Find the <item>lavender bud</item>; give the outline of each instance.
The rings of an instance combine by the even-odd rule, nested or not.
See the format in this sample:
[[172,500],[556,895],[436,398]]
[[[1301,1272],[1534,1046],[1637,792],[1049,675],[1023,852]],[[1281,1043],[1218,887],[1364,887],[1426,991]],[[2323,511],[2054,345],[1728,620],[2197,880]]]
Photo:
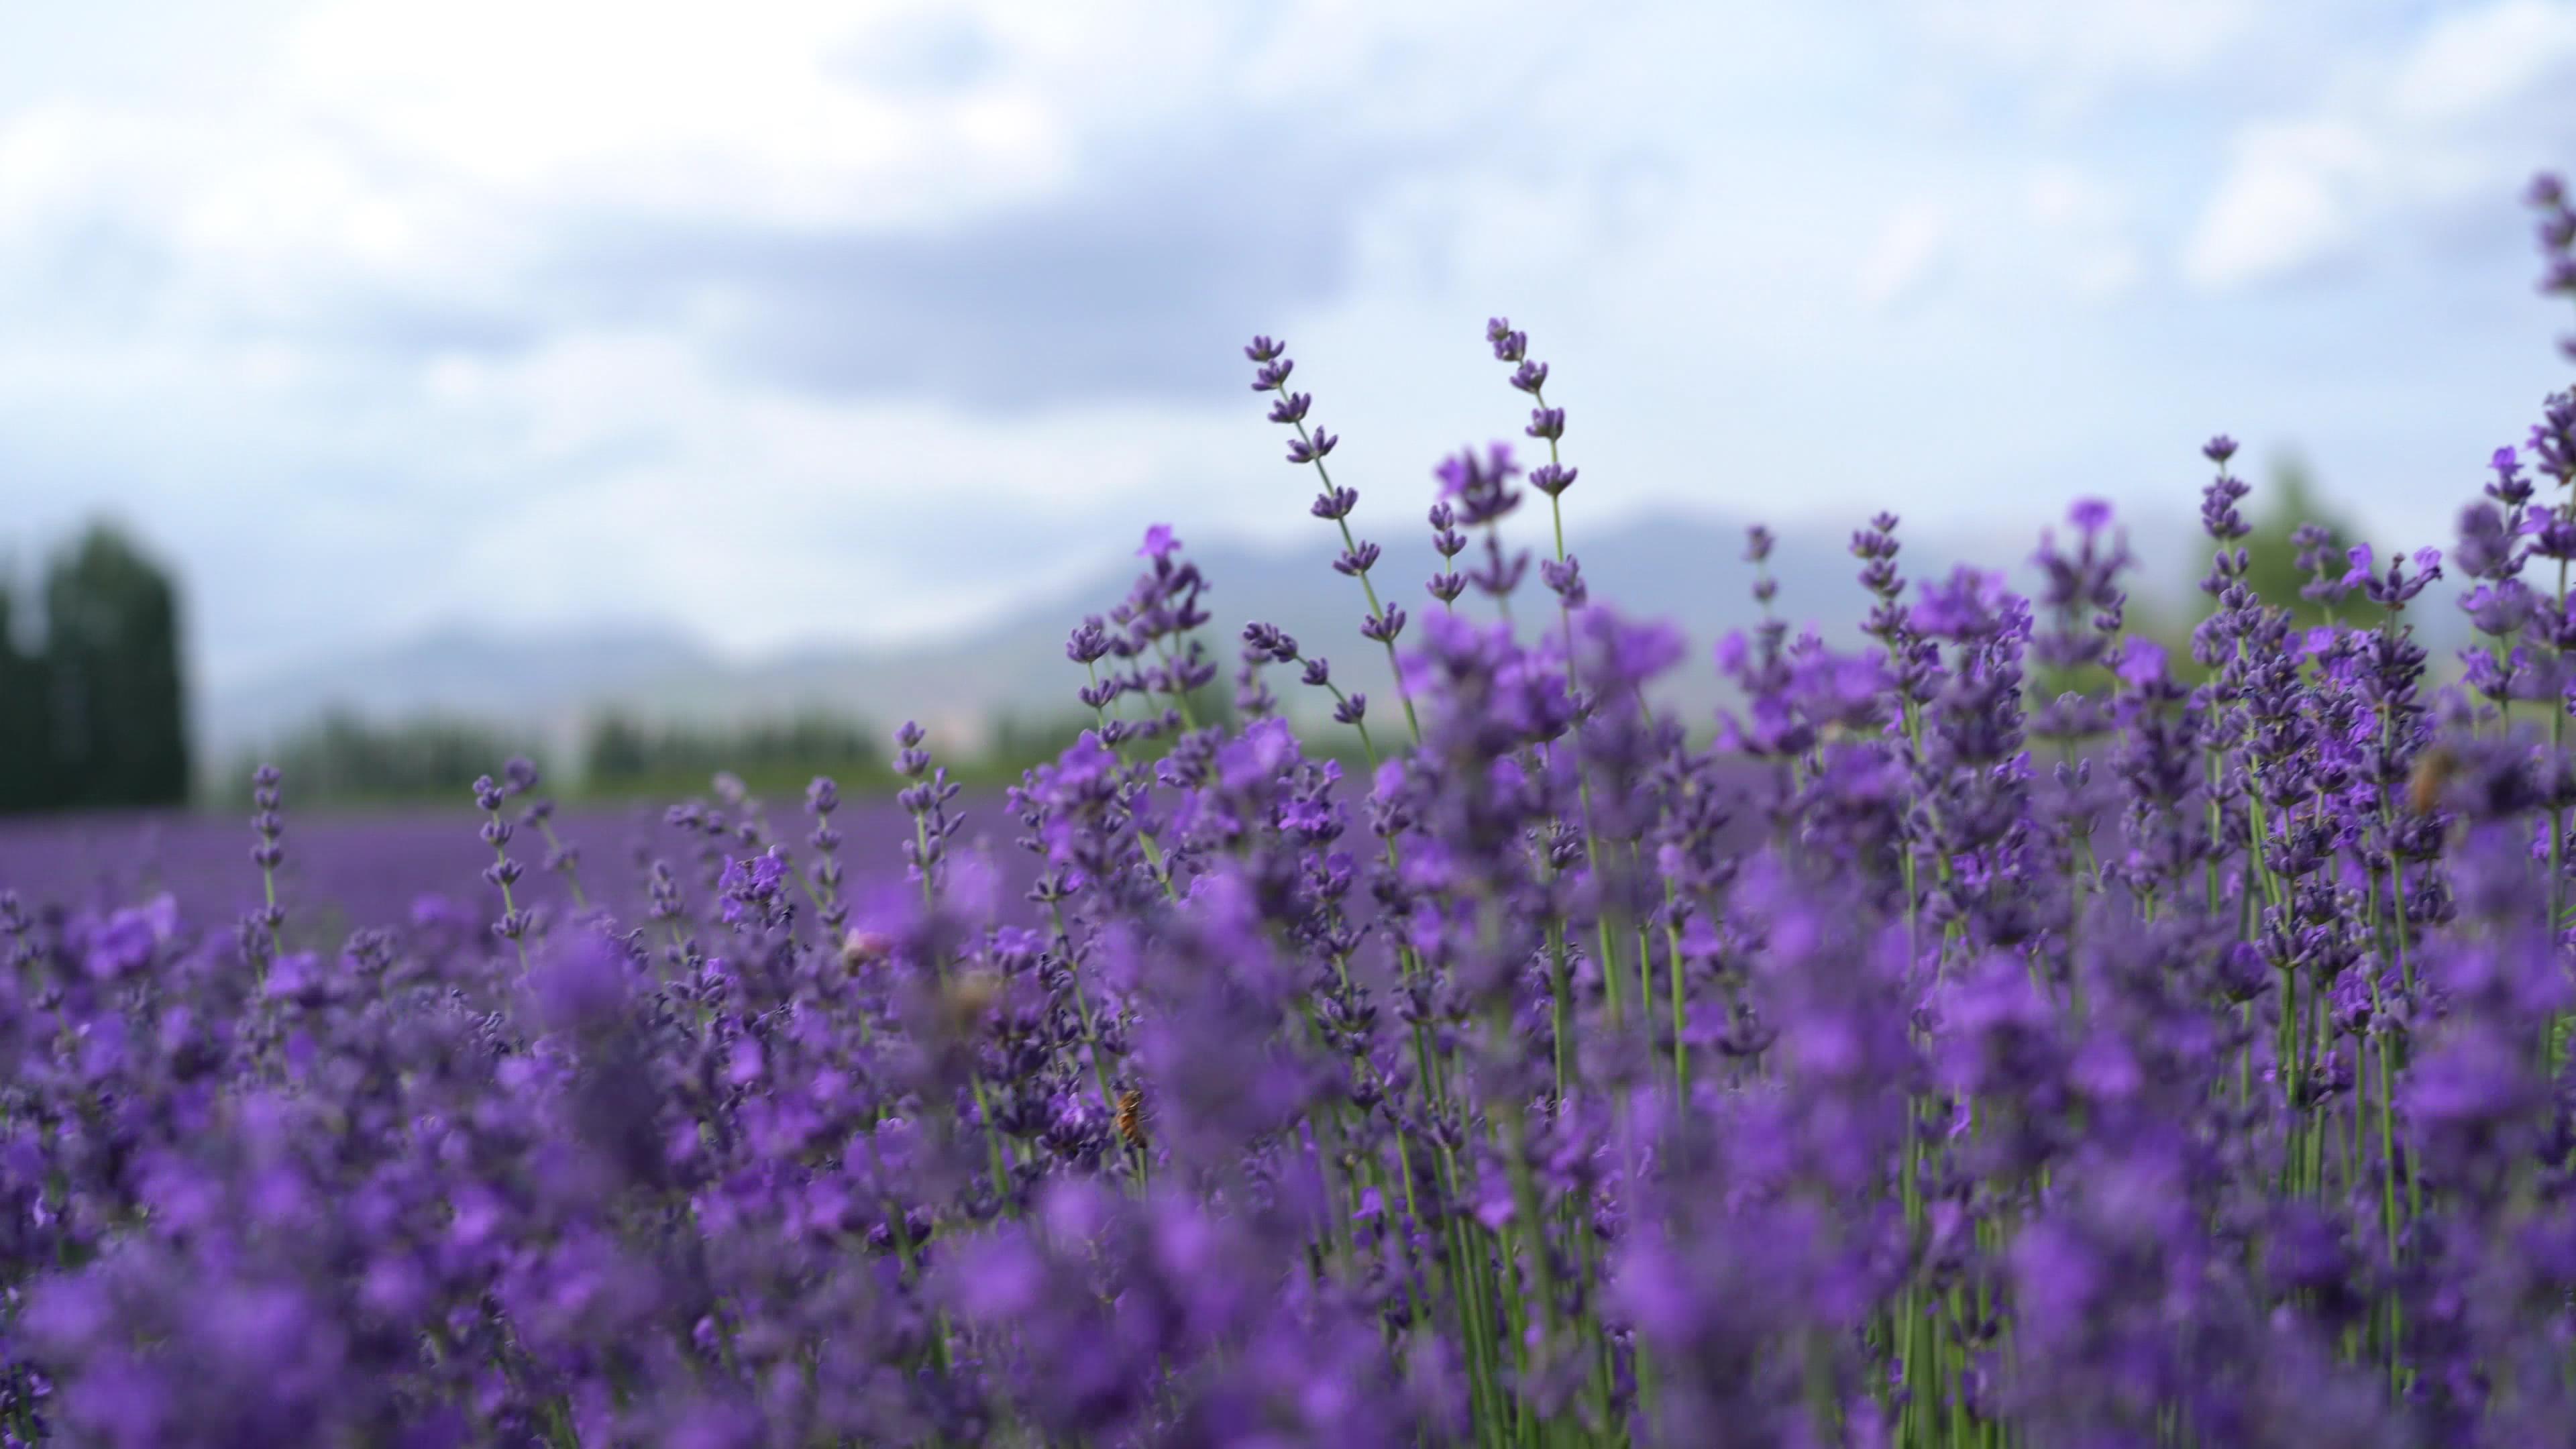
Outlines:
[[1265,623],[1255,622],[1246,625],[1243,636],[1249,653],[1255,651],[1273,662],[1286,663],[1294,661],[1300,651],[1295,640],[1274,626]]
[[1588,594],[1581,577],[1579,560],[1570,554],[1563,563],[1559,564],[1552,560],[1540,560],[1539,569],[1543,582],[1552,592],[1556,593],[1568,608],[1580,607],[1587,602]]
[[1305,438],[1291,440],[1287,449],[1287,460],[1293,464],[1302,464],[1320,460],[1331,452],[1339,438],[1318,426],[1314,431],[1311,441]]
[[1400,634],[1406,621],[1406,615],[1399,605],[1387,604],[1383,614],[1367,617],[1360,628],[1363,636],[1377,642],[1392,643]]
[[1355,489],[1336,486],[1324,490],[1310,506],[1310,512],[1319,519],[1333,521],[1348,517],[1359,499]]

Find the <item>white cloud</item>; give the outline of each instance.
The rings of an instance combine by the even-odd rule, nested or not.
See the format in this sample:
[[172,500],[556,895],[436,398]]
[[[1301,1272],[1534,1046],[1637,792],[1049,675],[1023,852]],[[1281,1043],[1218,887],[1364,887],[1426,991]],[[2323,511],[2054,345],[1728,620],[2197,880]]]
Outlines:
[[2487,207],[2517,184],[2534,148],[2576,141],[2576,4],[2561,0],[2496,0],[2488,5],[2441,14],[2389,53],[2357,56],[2307,111],[2246,121],[2229,140],[2225,170],[2209,194],[2181,250],[2181,274],[2192,284],[2219,291],[2297,274],[2464,204]]
[[2521,98],[2540,85],[2564,80],[2571,63],[2576,63],[2576,6],[2540,0],[2503,0],[2485,8],[2442,16],[2398,67],[2390,89],[2391,109],[2396,116],[2434,124],[2476,119]]
[[577,0],[537,5],[465,0],[432,10],[394,4],[346,3],[321,10],[289,39],[281,68],[278,108],[313,130],[337,130],[399,164],[525,207],[602,206],[658,211],[724,206],[746,220],[904,224],[998,202],[1068,181],[1074,118],[1048,93],[1042,30],[1014,29],[995,73],[951,93],[877,84],[830,60],[913,18],[921,6],[776,4],[729,7]]
[[2283,275],[2333,256],[2354,240],[2365,210],[2365,195],[2384,159],[2378,139],[2348,124],[2329,120],[2251,125],[2232,141],[2230,167],[2187,242],[2182,261],[2184,275],[2195,284],[2216,288]]
[[1951,220],[1936,202],[1914,202],[1899,209],[1887,223],[1855,272],[1854,285],[1863,303],[1873,308],[1891,308],[1917,296],[1936,278],[1944,262],[1951,231]]
[[[885,0],[857,6],[790,0],[725,8],[618,0],[463,0],[429,10],[377,0],[337,0],[303,12],[218,101],[40,104],[0,119],[0,245],[48,217],[113,211],[191,260],[235,276],[274,272],[308,285],[317,270],[422,284],[516,257],[573,218],[592,215],[910,233],[1064,194],[1091,182],[1102,152],[1167,135],[1224,106],[1236,38],[1210,8],[1116,0],[1069,9],[999,0]],[[937,85],[879,72],[843,58],[911,37],[930,21],[984,36],[991,58]]]
[[2056,0],[1931,0],[1902,8],[1905,17],[1935,44],[2028,79],[2044,107],[2061,110],[2079,107],[2139,84],[2176,82],[2201,73],[2259,29],[2266,6],[2256,0],[2092,0],[2080,5]]
[[[516,433],[524,462],[551,466],[561,482],[514,510],[509,528],[479,531],[453,582],[478,594],[514,596],[535,614],[578,621],[601,595],[655,601],[656,608],[687,620],[718,647],[746,655],[820,637],[884,641],[980,619],[1069,573],[1083,572],[1141,528],[1137,514],[1180,474],[1200,481],[1254,475],[1271,461],[1254,412],[1218,419],[1164,405],[1102,406],[991,420],[932,401],[831,402],[739,391],[684,347],[650,336],[572,338],[480,376],[441,381],[437,416],[474,434]],[[1240,512],[1201,500],[1199,516],[1242,524]]]
[[2054,164],[2037,167],[2025,182],[2024,197],[2030,239],[2045,255],[2039,266],[2075,297],[2098,302],[2125,295],[2142,280],[2145,268],[2130,204],[2118,188],[2070,165]]

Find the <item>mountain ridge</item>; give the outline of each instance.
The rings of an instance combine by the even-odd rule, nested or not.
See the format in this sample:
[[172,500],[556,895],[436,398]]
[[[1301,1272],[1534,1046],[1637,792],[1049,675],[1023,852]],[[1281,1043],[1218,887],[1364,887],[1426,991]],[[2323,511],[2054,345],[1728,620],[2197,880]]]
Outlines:
[[[1073,711],[1081,676],[1061,653],[1066,634],[1088,614],[1108,612],[1124,595],[1138,562],[1108,558],[1067,585],[1005,610],[982,626],[942,640],[874,648],[807,640],[752,661],[730,661],[680,628],[630,621],[506,634],[466,623],[446,623],[373,648],[347,650],[206,693],[199,740],[217,759],[268,743],[333,708],[373,720],[429,713],[533,730],[555,746],[574,743],[588,718],[612,707],[651,720],[713,722],[811,707],[857,711],[884,724],[915,717],[962,741],[1003,714],[1030,717]],[[1695,708],[1719,697],[1705,649],[1726,631],[1758,621],[1741,521],[1722,514],[1663,508],[1598,525],[1571,539],[1593,597],[1639,616],[1669,618],[1686,632],[1698,660],[1676,701]],[[1230,674],[1245,621],[1274,623],[1332,661],[1337,682],[1392,702],[1383,651],[1356,633],[1367,606],[1358,584],[1330,572],[1339,538],[1320,525],[1312,541],[1286,545],[1220,541],[1184,552],[1209,577],[1210,647]],[[1783,617],[1829,630],[1857,623],[1865,608],[1845,528],[1780,527],[1770,564]],[[2159,608],[2182,602],[2181,558],[2195,532],[2184,518],[2132,524],[2132,545],[2147,563],[2132,585]],[[1389,541],[1372,575],[1381,597],[1416,615],[1438,606],[1422,588],[1439,563],[1420,527]],[[1989,567],[2000,554],[1994,530],[1900,531],[1908,578],[1932,577],[1968,560]],[[1526,505],[1506,541],[1544,558],[1554,553],[1544,512]],[[2015,586],[2029,588],[2035,534],[2011,555]],[[1300,692],[1292,673],[1274,673],[1273,688],[1284,697]],[[1460,562],[1471,563],[1484,546],[1480,536]],[[1472,589],[1458,607],[1485,608]]]

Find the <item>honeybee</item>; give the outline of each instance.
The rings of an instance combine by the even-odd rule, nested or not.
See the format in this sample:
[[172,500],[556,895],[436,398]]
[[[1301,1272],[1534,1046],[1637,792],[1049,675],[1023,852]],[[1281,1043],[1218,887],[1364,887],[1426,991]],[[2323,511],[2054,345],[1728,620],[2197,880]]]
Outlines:
[[1000,979],[988,970],[965,970],[955,974],[944,984],[938,999],[940,1023],[950,1035],[960,1037],[971,1035],[979,1031],[1002,996]]
[[1139,1089],[1131,1087],[1120,1092],[1116,1105],[1116,1131],[1132,1147],[1141,1151],[1147,1146],[1147,1140],[1142,1124],[1143,1097]]
[[2430,814],[2437,808],[2442,792],[2457,774],[2461,763],[2456,753],[2445,745],[2435,745],[2422,753],[2414,765],[2407,787],[2407,802],[2410,810],[2417,815]]

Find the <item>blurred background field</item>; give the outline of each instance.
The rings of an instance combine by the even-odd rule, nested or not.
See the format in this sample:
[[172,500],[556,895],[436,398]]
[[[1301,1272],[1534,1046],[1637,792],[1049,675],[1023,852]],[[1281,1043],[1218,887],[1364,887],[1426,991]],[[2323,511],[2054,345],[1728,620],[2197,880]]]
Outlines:
[[[333,953],[358,928],[410,926],[480,935],[498,906],[498,894],[479,874],[493,857],[476,832],[482,819],[467,801],[296,812],[277,888],[298,907],[289,924],[290,946]],[[49,909],[111,909],[168,893],[191,921],[236,920],[262,903],[262,877],[249,858],[249,833],[238,817],[205,813],[84,812],[74,815],[0,820],[0,884]],[[743,820],[766,819],[781,840],[801,840],[800,791],[752,810],[704,802],[727,828],[710,831],[702,818],[676,825],[663,805],[597,805],[560,811],[549,824],[564,846],[579,852],[574,876],[532,870],[518,887],[518,903],[561,914],[574,904],[568,880],[577,878],[588,899],[639,925],[649,921],[648,871],[655,858],[670,862],[689,900],[705,902],[725,857],[757,854],[737,833]],[[888,795],[851,802],[837,816],[854,895],[903,887],[900,848],[914,826]],[[989,865],[995,887],[1016,895],[1035,874],[1026,854],[1011,847],[1013,825],[997,792],[961,798],[968,823],[957,839],[960,858]]]

